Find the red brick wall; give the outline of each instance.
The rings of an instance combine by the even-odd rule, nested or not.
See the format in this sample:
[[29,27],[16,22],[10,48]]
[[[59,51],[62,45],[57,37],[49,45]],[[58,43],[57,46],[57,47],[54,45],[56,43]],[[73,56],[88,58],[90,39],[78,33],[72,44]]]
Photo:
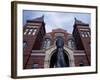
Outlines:
[[24,61],[28,63],[26,64],[27,63],[23,63],[27,65],[24,66],[24,69],[31,69],[33,64],[38,64],[38,68],[43,68],[44,66],[45,52],[42,50],[32,50],[32,53],[29,55],[24,55]]
[[84,66],[90,66],[90,64],[88,64],[88,61],[87,56],[85,52],[85,50],[74,50],[74,56],[75,66],[80,66],[80,63],[83,63]]

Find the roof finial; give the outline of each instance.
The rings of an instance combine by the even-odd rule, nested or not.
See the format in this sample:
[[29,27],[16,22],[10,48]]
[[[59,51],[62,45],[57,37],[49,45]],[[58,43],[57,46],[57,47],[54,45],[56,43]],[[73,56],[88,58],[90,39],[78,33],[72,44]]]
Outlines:
[[44,18],[44,13],[42,16],[43,20]]
[[75,24],[84,25],[89,25],[85,23],[80,20],[78,20],[75,16],[74,20],[75,18]]
[[75,18],[74,18],[76,22],[77,20],[76,16]]

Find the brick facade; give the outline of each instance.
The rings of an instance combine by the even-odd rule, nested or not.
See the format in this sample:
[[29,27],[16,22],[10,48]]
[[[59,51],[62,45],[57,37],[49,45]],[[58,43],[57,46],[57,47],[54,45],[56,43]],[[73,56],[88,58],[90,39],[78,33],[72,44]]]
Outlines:
[[[48,50],[53,49],[54,46],[55,48],[55,43],[58,36],[61,36],[64,40],[64,47],[66,48],[65,51],[65,55],[68,59],[69,57],[69,61],[72,60],[74,65],[72,66],[90,66],[91,62],[91,54],[90,49],[91,51],[91,45],[90,47],[91,42],[90,40],[91,38],[90,33],[90,29],[88,24],[83,23],[83,22],[76,19],[75,20],[74,27],[73,25],[73,30],[72,34],[67,32],[66,30],[60,28],[56,29],[53,29],[52,32],[46,33],[45,27],[45,23],[43,19],[43,15],[42,17],[37,18],[33,20],[27,20],[27,22],[23,29],[23,67],[24,69],[39,68],[43,68],[46,66],[44,65],[51,66],[49,65],[53,63],[47,62],[45,62],[46,59],[46,53],[51,55],[47,55],[48,56],[52,55],[53,53],[53,51],[51,52]],[[51,59],[53,57],[47,57],[50,58],[50,60],[48,59],[49,62]],[[73,58],[73,59],[70,57],[71,55]],[[69,51],[66,50],[68,49]],[[48,52],[49,52],[51,53],[47,53]],[[71,66],[70,62],[69,63]]]

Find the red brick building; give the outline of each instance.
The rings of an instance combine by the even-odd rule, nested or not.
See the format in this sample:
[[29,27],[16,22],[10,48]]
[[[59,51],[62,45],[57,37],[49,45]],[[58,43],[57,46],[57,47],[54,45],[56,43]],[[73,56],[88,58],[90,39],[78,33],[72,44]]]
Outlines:
[[66,63],[67,65],[68,63],[68,67],[81,66],[90,66],[91,62],[91,51],[90,53],[91,48],[90,43],[91,45],[90,38],[91,40],[89,24],[86,24],[79,20],[75,19],[75,22],[73,26],[73,30],[72,34],[68,33],[67,31],[60,28],[56,29],[53,29],[52,32],[46,33],[45,27],[44,16],[37,18],[33,20],[27,20],[27,21],[23,29],[23,67],[24,69],[41,68],[51,68],[55,67],[54,64],[54,63],[56,59],[56,47],[55,43],[57,39],[59,36],[63,38],[64,40],[64,55]]

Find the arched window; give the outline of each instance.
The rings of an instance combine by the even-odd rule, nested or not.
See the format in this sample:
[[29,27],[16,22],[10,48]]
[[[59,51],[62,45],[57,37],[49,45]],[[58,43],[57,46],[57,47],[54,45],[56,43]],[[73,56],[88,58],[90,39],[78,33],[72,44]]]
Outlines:
[[43,48],[46,49],[50,47],[51,41],[49,38],[46,38],[43,43]]
[[72,41],[73,40],[68,40],[68,47],[71,48],[71,47],[72,43],[71,45]]
[[69,48],[74,49],[76,49],[75,43],[73,39],[69,39],[67,44]]
[[49,48],[50,46],[50,39],[46,39],[47,43],[46,48]]

